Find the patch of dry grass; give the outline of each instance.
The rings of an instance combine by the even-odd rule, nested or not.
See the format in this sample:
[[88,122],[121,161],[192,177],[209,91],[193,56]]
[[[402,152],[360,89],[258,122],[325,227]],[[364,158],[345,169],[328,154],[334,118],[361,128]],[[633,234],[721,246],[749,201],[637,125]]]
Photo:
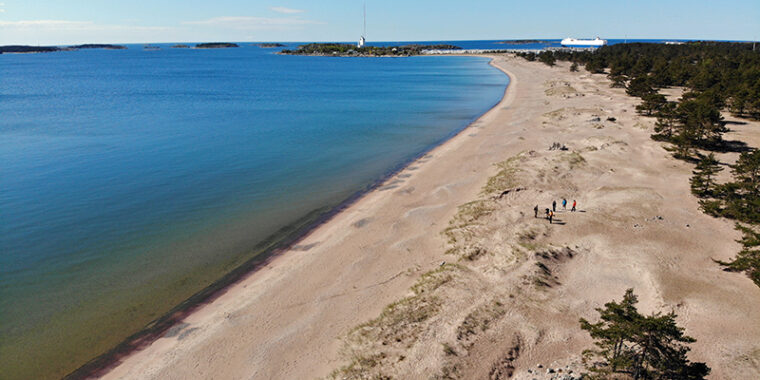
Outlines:
[[465,247],[475,236],[477,227],[484,225],[481,219],[489,215],[496,210],[497,205],[493,200],[487,199],[480,199],[482,200],[473,201],[460,206],[458,211],[454,218],[449,222],[449,226],[443,232],[449,243],[454,246],[446,252],[453,254],[460,255],[463,251]]
[[568,164],[570,169],[575,169],[573,168],[579,167],[586,164],[586,159],[578,152],[571,152],[561,155],[559,161],[563,162]]
[[563,81],[548,81],[544,83],[546,87],[545,94],[548,96],[577,95],[579,94],[575,88],[571,86],[569,82]]
[[464,268],[456,264],[446,264],[432,271],[425,273],[411,288],[414,295],[406,297],[387,306],[377,318],[358,326],[349,333],[349,339],[357,343],[370,342],[380,342],[384,345],[400,343],[406,344],[415,340],[421,330],[421,324],[433,316],[439,311],[443,301],[434,294],[435,290],[454,280],[457,271]]
[[384,353],[381,353],[367,356],[359,355],[355,355],[349,364],[334,371],[327,377],[331,379],[360,380],[389,380],[393,377],[383,374],[380,370],[381,364],[388,356]]
[[495,193],[499,193],[505,190],[516,186],[518,182],[516,174],[520,171],[518,165],[522,158],[522,153],[496,164],[499,170],[497,174],[488,179],[487,183],[482,190],[482,195],[491,195]]
[[462,323],[457,327],[457,340],[461,342],[465,347],[472,345],[468,342],[471,337],[487,330],[491,323],[500,318],[506,313],[506,308],[504,304],[497,300],[492,301],[480,306],[466,316]]

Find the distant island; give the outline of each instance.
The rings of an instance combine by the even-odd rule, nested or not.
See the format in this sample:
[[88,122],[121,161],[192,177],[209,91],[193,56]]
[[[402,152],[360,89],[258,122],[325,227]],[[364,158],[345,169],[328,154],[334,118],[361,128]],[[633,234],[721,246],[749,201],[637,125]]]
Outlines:
[[550,41],[542,40],[525,39],[523,40],[508,40],[496,42],[498,44],[506,44],[511,45],[526,44],[543,43],[547,43]]
[[185,44],[177,44],[175,45],[174,45],[170,48],[190,48],[190,46]]
[[270,48],[285,47],[286,45],[279,43],[261,43],[253,45],[262,48]]
[[411,45],[381,47],[375,46],[366,46],[359,48],[351,44],[323,43],[311,43],[313,44],[301,45],[295,50],[284,50],[279,54],[292,55],[329,56],[338,56],[345,57],[349,56],[364,57],[399,56],[410,56],[419,55],[426,50],[458,50],[462,48],[454,45],[441,44],[435,45],[419,45],[415,44]]
[[37,46],[15,45],[9,45],[7,46],[0,46],[0,54],[7,53],[35,53],[56,52],[61,50],[61,48],[52,46]]
[[105,49],[116,50],[127,49],[126,47],[121,45],[99,44],[85,44],[81,45],[76,45],[67,47],[49,46],[14,45],[0,46],[0,54],[7,53],[43,53],[65,51],[70,51],[84,49]]
[[68,48],[74,50],[83,49],[99,49],[120,50],[127,49],[127,47],[122,45],[102,44],[83,44],[81,45],[77,45],[71,46]]
[[195,45],[196,50],[197,49],[205,49],[224,48],[234,48],[239,47],[237,44],[233,43],[200,43]]

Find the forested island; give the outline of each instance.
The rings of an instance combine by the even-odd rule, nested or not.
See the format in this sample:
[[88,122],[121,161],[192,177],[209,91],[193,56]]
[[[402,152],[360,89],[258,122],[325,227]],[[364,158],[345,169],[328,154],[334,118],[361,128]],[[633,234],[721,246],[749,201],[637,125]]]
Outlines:
[[197,49],[205,49],[226,48],[236,48],[240,46],[234,43],[200,43],[195,45],[196,50]]
[[[702,211],[710,215],[734,220],[743,237],[739,241],[742,247],[734,260],[716,262],[729,271],[744,272],[760,287],[760,150],[750,148],[741,141],[726,141],[722,135],[729,130],[721,112],[728,112],[739,118],[760,120],[760,52],[756,51],[753,43],[713,42],[690,42],[683,44],[630,43],[605,46],[593,51],[544,51],[540,53],[523,53],[519,55],[529,60],[538,60],[550,66],[554,65],[556,60],[571,61],[570,70],[577,71],[580,63],[591,73],[606,73],[612,81],[612,87],[625,88],[628,95],[640,98],[641,102],[636,108],[641,115],[655,117],[657,121],[652,139],[669,143],[669,149],[674,157],[696,164],[690,182],[693,194],[698,197]],[[678,101],[669,101],[659,90],[668,87],[682,87],[687,90]],[[739,152],[739,159],[733,164],[720,163],[714,153]],[[715,178],[727,166],[731,173],[730,180],[720,182]]]
[[40,46],[18,45],[14,45],[0,46],[0,54],[7,53],[43,53],[65,51],[70,51],[84,49],[107,49],[116,50],[127,49],[126,47],[121,45],[99,44],[85,44],[81,45],[75,45],[66,47],[50,46]]
[[172,48],[190,48],[190,46],[186,44],[176,44],[171,47]]
[[528,44],[543,43],[547,43],[550,41],[542,40],[528,39],[525,39],[521,40],[508,40],[496,42],[498,44],[516,45],[521,44]]
[[286,45],[279,43],[261,43],[253,45],[262,48],[272,48],[285,47]]
[[37,46],[15,45],[9,45],[7,46],[0,46],[0,54],[7,53],[35,53],[56,52],[61,50],[61,48],[52,46]]
[[70,46],[69,49],[77,50],[80,49],[101,49],[116,50],[120,50],[127,49],[127,47],[122,45],[104,44],[81,44],[83,45],[78,45]]
[[365,46],[360,48],[351,44],[323,43],[311,43],[313,44],[301,45],[295,50],[284,50],[279,54],[294,55],[325,56],[340,56],[371,57],[394,56],[402,57],[419,55],[426,50],[460,50],[458,46],[442,44],[436,45],[417,45],[417,44],[397,46]]

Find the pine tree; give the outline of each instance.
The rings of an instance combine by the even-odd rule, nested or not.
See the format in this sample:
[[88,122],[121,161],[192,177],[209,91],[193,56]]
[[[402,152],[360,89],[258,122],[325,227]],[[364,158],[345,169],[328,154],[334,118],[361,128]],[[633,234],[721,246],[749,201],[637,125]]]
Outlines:
[[[594,378],[606,379],[624,376],[634,379],[677,379],[700,380],[710,373],[710,368],[704,363],[693,363],[688,360],[687,355],[689,351],[687,344],[695,342],[694,338],[685,335],[683,328],[677,326],[674,313],[645,316],[638,312],[635,305],[638,301],[632,289],[628,289],[620,303],[613,301],[605,304],[605,308],[598,309],[601,321],[593,324],[584,319],[580,320],[581,328],[589,332],[599,350],[585,350],[584,359]],[[588,365],[593,358],[602,360]]]
[[642,103],[636,106],[636,110],[640,113],[646,116],[650,116],[654,114],[660,110],[667,102],[666,98],[662,94],[656,93],[650,93],[642,95]]
[[733,177],[733,181],[724,185],[724,197],[725,205],[724,216],[736,219],[748,223],[760,223],[760,150],[756,150],[751,152],[743,152],[735,164],[731,166]]
[[657,111],[657,119],[652,138],[659,141],[670,141],[676,132],[677,123],[676,114],[677,104],[674,102],[667,102]]
[[714,144],[720,142],[722,138],[722,134],[727,130],[723,123],[723,119],[717,106],[711,101],[709,97],[695,97],[682,100],[677,107],[677,111],[678,123],[682,128],[690,130],[694,144],[700,146],[707,144]]
[[555,65],[556,60],[553,53],[550,51],[542,51],[542,52],[538,54],[539,61],[551,67]]
[[742,232],[743,236],[738,242],[742,245],[743,249],[738,253],[736,258],[729,262],[716,261],[725,267],[725,270],[735,272],[744,272],[754,281],[756,285],[760,286],[760,233],[756,232],[752,229],[741,225],[737,223],[735,227]]
[[692,193],[701,198],[714,197],[716,190],[715,176],[723,170],[719,162],[712,152],[708,155],[703,157],[697,165],[690,180]]
[[632,358],[624,351],[626,340],[642,316],[637,312],[635,305],[638,301],[637,296],[633,293],[633,289],[628,289],[621,302],[617,303],[613,301],[606,303],[604,309],[599,308],[595,309],[600,315],[601,321],[595,324],[591,324],[585,319],[580,319],[581,329],[588,331],[591,337],[595,339],[595,345],[600,349],[597,351],[587,351],[583,354],[593,353],[601,356],[609,366],[608,371],[615,372],[632,364]]
[[626,91],[627,95],[638,97],[642,97],[645,95],[655,93],[655,91],[650,84],[648,78],[644,76],[645,77],[636,77],[631,80],[628,84]]
[[674,147],[668,150],[674,151],[673,155],[675,158],[688,160],[692,157],[695,147],[695,143],[698,132],[693,128],[682,126],[677,131],[677,133],[672,136],[670,140],[674,145]]
[[625,88],[626,86],[626,82],[627,78],[623,75],[619,74],[614,75],[610,74],[609,77],[612,83],[610,85],[611,88]]
[[578,70],[578,64],[577,62],[573,62],[570,67],[570,71],[573,72],[577,72]]

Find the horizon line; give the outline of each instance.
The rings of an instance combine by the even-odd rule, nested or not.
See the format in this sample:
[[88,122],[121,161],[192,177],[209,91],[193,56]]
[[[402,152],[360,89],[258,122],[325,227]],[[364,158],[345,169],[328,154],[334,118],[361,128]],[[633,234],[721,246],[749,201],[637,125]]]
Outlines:
[[[261,40],[257,41],[251,40],[227,41],[215,40],[198,40],[196,41],[154,41],[132,42],[82,42],[68,43],[46,44],[35,44],[7,43],[0,46],[26,46],[49,47],[56,47],[87,44],[135,45],[146,44],[159,44],[216,43],[353,43],[352,40],[339,41],[337,40],[319,40],[307,41],[303,40],[299,41],[291,40]],[[400,43],[415,42],[459,42],[482,41],[499,41],[532,40],[559,41],[564,38],[555,38],[527,37],[525,38],[483,39],[441,39],[419,40],[381,40],[369,41],[377,43],[396,42]],[[647,38],[628,37],[618,38],[608,37],[603,39],[610,40],[654,41],[670,40],[679,41],[691,41],[730,42],[743,43],[760,42],[759,40],[717,39],[669,37]]]

